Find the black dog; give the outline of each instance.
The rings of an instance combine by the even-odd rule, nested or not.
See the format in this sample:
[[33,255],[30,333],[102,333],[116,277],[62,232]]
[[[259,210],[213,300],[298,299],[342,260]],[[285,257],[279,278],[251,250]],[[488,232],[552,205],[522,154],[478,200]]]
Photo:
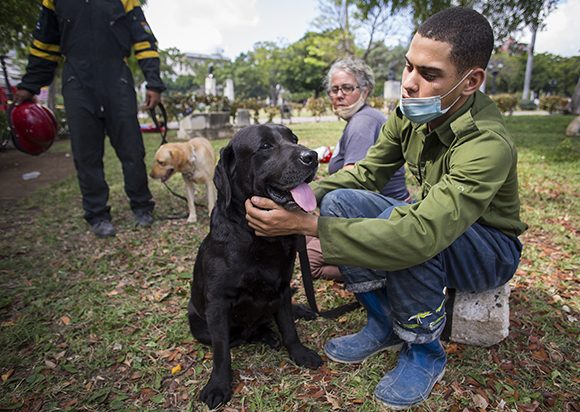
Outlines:
[[305,347],[298,338],[292,313],[290,284],[296,252],[296,236],[265,238],[256,236],[246,222],[244,201],[253,195],[268,197],[286,208],[297,208],[298,196],[292,197],[290,190],[300,187],[314,178],[318,164],[317,153],[297,144],[297,138],[287,127],[279,125],[254,125],[240,130],[222,151],[216,170],[214,181],[218,192],[217,202],[211,216],[210,232],[200,246],[195,264],[188,313],[191,332],[199,342],[213,345],[213,368],[209,382],[201,392],[200,399],[212,408],[227,402],[232,394],[231,346],[252,342],[263,342],[275,348],[278,344],[277,336],[271,328],[272,319],[276,322],[284,345],[297,365],[318,368],[323,362],[317,353]]

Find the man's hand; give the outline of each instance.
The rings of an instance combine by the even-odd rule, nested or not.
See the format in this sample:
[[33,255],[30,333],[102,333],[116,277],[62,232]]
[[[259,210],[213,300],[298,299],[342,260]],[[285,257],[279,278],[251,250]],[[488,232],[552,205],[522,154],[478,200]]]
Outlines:
[[148,110],[154,109],[159,103],[161,100],[161,94],[158,92],[154,90],[147,89],[143,109]]
[[256,235],[271,237],[298,234],[314,236],[318,236],[318,217],[300,210],[289,211],[278,205],[270,199],[255,196],[245,201],[246,215],[246,219],[250,227],[255,230]]
[[14,101],[15,105],[17,105],[23,102],[28,101],[33,101],[34,99],[34,94],[31,92],[25,89],[17,89],[15,93],[14,94]]

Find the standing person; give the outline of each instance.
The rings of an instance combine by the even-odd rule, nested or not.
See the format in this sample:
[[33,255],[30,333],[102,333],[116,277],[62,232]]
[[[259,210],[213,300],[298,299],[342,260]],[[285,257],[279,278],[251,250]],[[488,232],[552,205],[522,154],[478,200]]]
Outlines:
[[109,188],[105,179],[103,163],[105,133],[108,137],[122,165],[125,189],[137,226],[148,227],[153,223],[154,202],[148,187],[146,166],[144,162],[145,150],[137,117],[137,103],[133,78],[126,61],[133,49],[147,83],[145,109],[153,109],[160,101],[160,94],[166,88],[160,78],[160,63],[155,38],[146,20],[138,0],[91,0],[83,1],[61,0],[43,0],[41,13],[35,29],[26,72],[15,95],[15,103],[31,100],[41,87],[51,84],[59,61],[64,58],[62,90],[74,161],[81,192],[84,217],[97,237],[115,237],[116,231],[111,222],[110,208],[108,204]]
[[[446,287],[475,292],[496,288],[512,279],[519,262],[522,246],[517,237],[528,228],[520,219],[516,149],[499,111],[493,101],[479,91],[494,44],[493,32],[489,23],[481,14],[469,8],[455,7],[441,11],[425,21],[414,36],[406,55],[406,66],[403,73],[401,100],[395,114],[390,116],[377,141],[366,157],[350,170],[343,170],[313,184],[314,193],[321,206],[321,217],[299,211],[285,211],[267,198],[253,197],[246,201],[247,221],[259,236],[302,234],[320,237],[324,260],[340,265],[346,288],[354,293],[367,311],[367,324],[359,333],[331,339],[323,348],[331,360],[356,364],[382,350],[401,348],[396,367],[386,373],[376,387],[374,395],[382,404],[395,409],[404,409],[424,401],[444,373],[447,361],[440,339],[446,319],[445,309]],[[405,161],[421,185],[421,197],[416,203],[407,204],[376,193]]]
[[[329,174],[333,174],[342,169],[352,169],[356,163],[365,157],[369,149],[376,141],[382,126],[387,120],[384,114],[368,105],[367,100],[374,90],[375,84],[374,74],[372,70],[363,60],[347,57],[336,61],[329,70],[324,82],[333,110],[338,116],[347,122],[329,163],[328,168]],[[313,277],[337,280],[342,280],[338,266],[326,264],[323,258],[319,238],[312,237],[307,240],[307,251]],[[379,192],[385,196],[408,202],[410,197],[405,181],[405,170],[403,166],[395,172],[391,178]]]

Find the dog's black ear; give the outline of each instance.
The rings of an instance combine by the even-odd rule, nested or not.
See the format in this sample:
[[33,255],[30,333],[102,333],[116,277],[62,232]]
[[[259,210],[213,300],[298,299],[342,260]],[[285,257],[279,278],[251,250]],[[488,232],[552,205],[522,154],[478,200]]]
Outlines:
[[298,138],[292,131],[290,133],[292,137],[293,143],[297,144],[299,139]]
[[226,210],[231,203],[232,191],[232,184],[233,172],[235,168],[235,160],[234,152],[230,144],[220,150],[220,158],[216,167],[214,177],[214,181],[218,194],[217,204],[223,206]]
[[281,125],[275,124],[277,125],[272,125],[274,129],[278,131],[282,136],[293,143],[297,144],[298,142],[298,138],[293,132],[291,129],[283,125]]

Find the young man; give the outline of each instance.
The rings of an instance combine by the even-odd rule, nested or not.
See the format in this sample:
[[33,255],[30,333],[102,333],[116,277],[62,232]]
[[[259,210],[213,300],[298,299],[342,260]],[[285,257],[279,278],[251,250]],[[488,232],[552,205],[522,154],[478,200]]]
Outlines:
[[[423,23],[413,38],[406,56],[407,63],[403,73],[401,102],[394,115],[389,117],[376,144],[352,170],[344,170],[312,185],[321,209],[321,217],[301,212],[289,212],[277,207],[268,199],[254,197],[246,202],[248,224],[261,236],[275,236],[295,233],[319,236],[325,261],[339,265],[347,288],[355,294],[367,311],[368,324],[358,333],[329,340],[324,349],[329,358],[339,362],[357,363],[382,350],[402,347],[396,367],[385,375],[376,388],[375,395],[380,402],[393,409],[403,409],[424,401],[445,371],[446,355],[439,338],[445,323],[445,299],[447,286],[464,291],[481,291],[497,287],[511,280],[519,262],[522,246],[517,238],[527,227],[520,219],[517,174],[517,154],[501,115],[493,102],[479,91],[493,47],[493,32],[487,20],[473,9],[457,7],[439,12]],[[421,200],[410,205],[379,195],[378,191],[405,161],[421,186]]]
[[145,109],[152,109],[160,102],[160,93],[166,88],[160,78],[159,59],[156,40],[146,20],[138,0],[83,1],[65,0],[43,0],[41,13],[36,26],[27,69],[15,95],[16,104],[31,99],[45,86],[52,82],[58,63],[64,57],[62,88],[73,156],[82,197],[84,216],[96,237],[111,237],[117,234],[111,222],[110,208],[108,204],[109,188],[105,179],[103,163],[105,133],[109,136],[111,144],[122,164],[125,188],[137,226],[148,227],[152,224],[154,203],[148,187],[147,172],[144,161],[145,150],[137,117],[137,104],[132,74],[126,60],[133,50],[147,82]]

